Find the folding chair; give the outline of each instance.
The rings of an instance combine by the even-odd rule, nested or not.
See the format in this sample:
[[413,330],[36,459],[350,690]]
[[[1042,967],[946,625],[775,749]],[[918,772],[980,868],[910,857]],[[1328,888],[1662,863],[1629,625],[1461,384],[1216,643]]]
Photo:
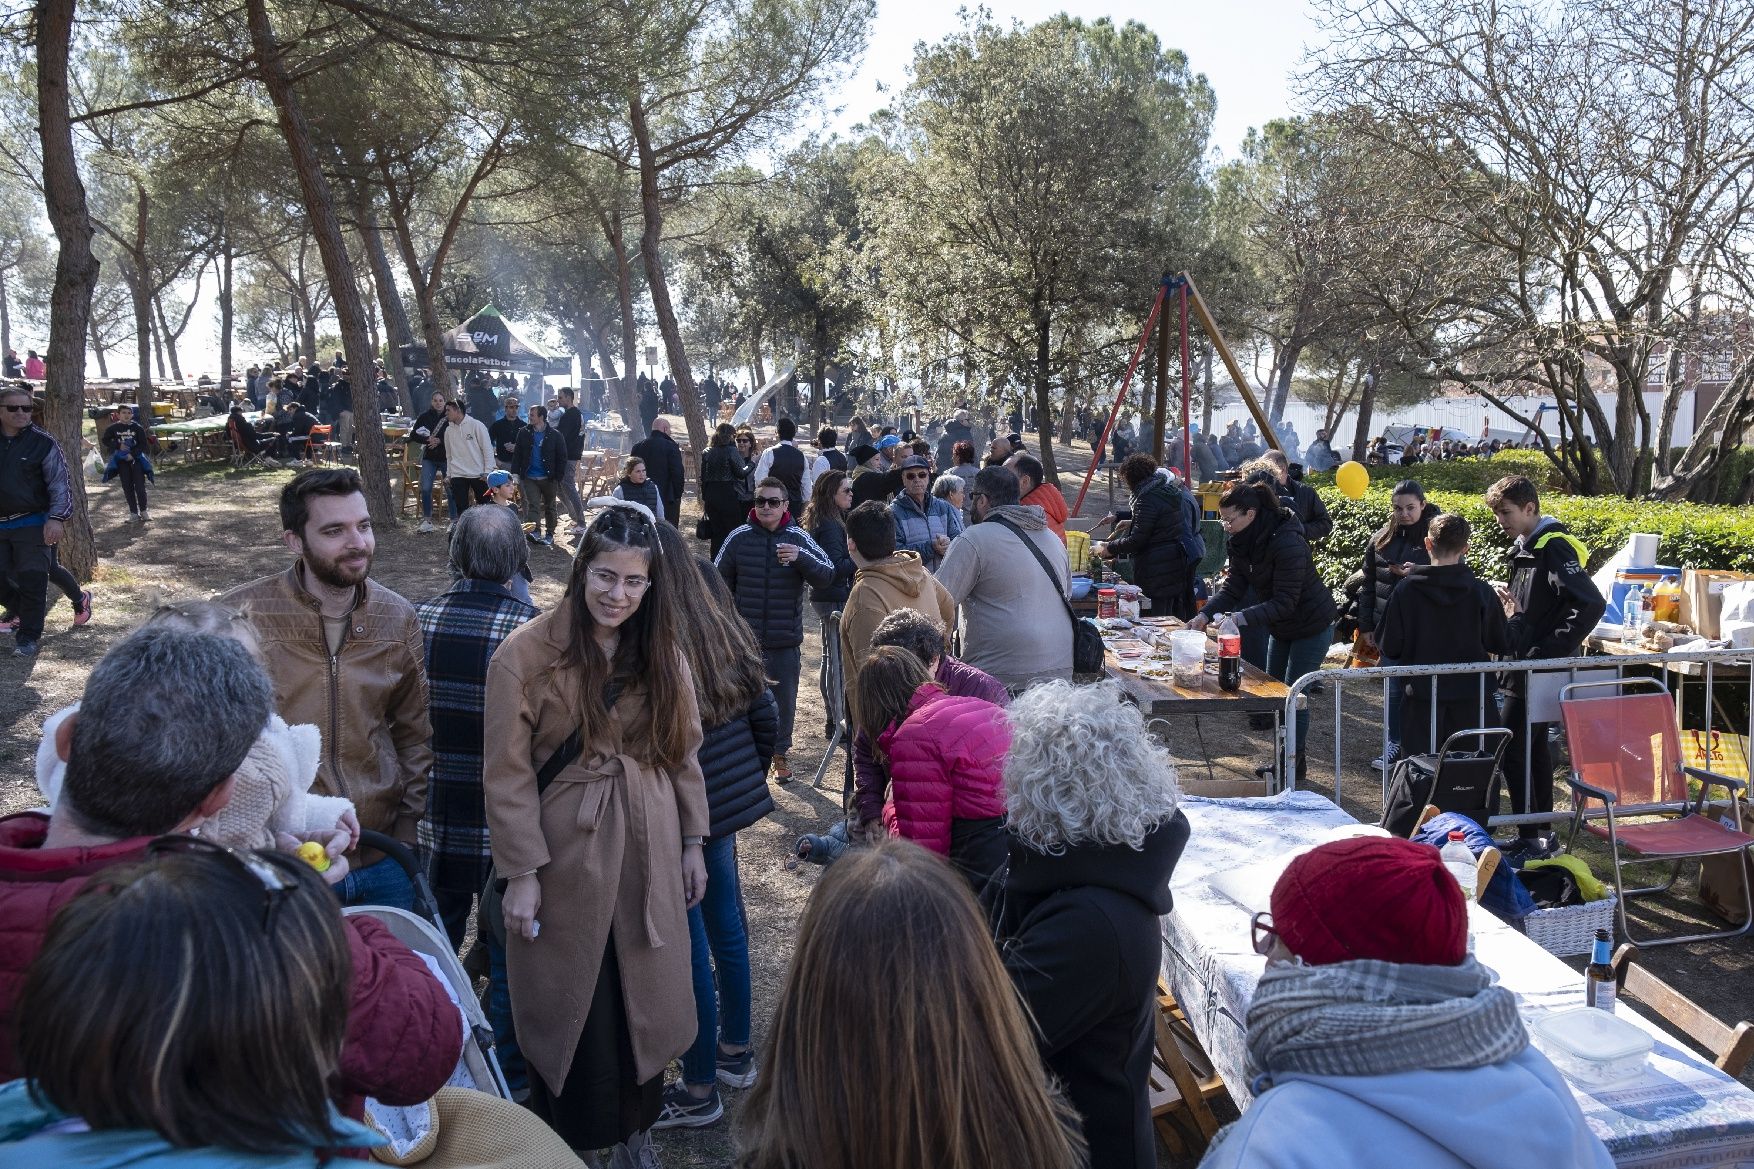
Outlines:
[[1638,947],[1628,944],[1620,947],[1613,956],[1612,965],[1616,980],[1623,992],[1637,999],[1656,1012],[1663,1021],[1676,1027],[1712,1054],[1717,1068],[1738,1079],[1754,1054],[1754,1023],[1744,1020],[1731,1028],[1651,973],[1636,964]]
[[1207,1147],[1219,1127],[1208,1101],[1227,1094],[1227,1089],[1193,1032],[1190,1023],[1164,980],[1159,978],[1157,1008],[1154,1018],[1155,1044],[1153,1063],[1148,1079],[1148,1096],[1154,1125],[1160,1139],[1174,1157],[1198,1156]]
[[[1671,888],[1685,861],[1715,855],[1739,853],[1754,845],[1754,837],[1727,825],[1740,823],[1739,799],[1746,782],[1683,765],[1673,697],[1660,680],[1638,677],[1568,685],[1561,691],[1560,704],[1571,755],[1570,784],[1574,806],[1567,849],[1580,827],[1607,841],[1613,862],[1620,929],[1629,942],[1653,946],[1744,935],[1754,926],[1754,917],[1739,927],[1677,937],[1637,939],[1628,925],[1626,899]],[[1667,882],[1631,889],[1623,887],[1622,851],[1633,861],[1674,862]],[[1728,792],[1730,815],[1726,824],[1704,814],[1707,795],[1714,786]],[[1647,692],[1619,692],[1597,697],[1575,697],[1584,691],[1637,689]],[[1699,781],[1699,795],[1689,798],[1687,779]],[[1741,865],[1744,897],[1750,896],[1747,867]]]
[[229,441],[230,451],[230,464],[234,470],[255,469],[268,469],[268,464],[265,444],[253,453],[249,452],[235,426],[229,420],[225,432]]

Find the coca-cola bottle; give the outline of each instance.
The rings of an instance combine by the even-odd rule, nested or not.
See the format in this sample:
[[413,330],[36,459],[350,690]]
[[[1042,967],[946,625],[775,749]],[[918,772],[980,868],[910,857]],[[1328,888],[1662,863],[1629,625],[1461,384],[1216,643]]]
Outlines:
[[1218,653],[1218,685],[1221,690],[1231,692],[1239,690],[1243,677],[1240,630],[1231,614],[1227,613],[1222,617],[1217,629]]

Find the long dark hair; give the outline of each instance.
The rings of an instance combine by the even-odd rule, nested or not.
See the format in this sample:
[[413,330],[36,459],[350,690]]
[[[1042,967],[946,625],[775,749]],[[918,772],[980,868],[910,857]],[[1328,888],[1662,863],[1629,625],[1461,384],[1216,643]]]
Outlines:
[[859,669],[854,686],[854,712],[856,729],[864,731],[876,751],[879,737],[890,725],[902,722],[906,718],[913,696],[923,684],[936,684],[919,658],[908,650],[893,645],[873,650]]
[[682,645],[692,675],[703,728],[715,728],[743,716],[759,698],[768,683],[760,648],[749,626],[735,608],[733,598],[714,565],[692,553],[680,532],[665,522],[657,525],[664,557],[676,564],[692,564],[700,579],[675,590]]
[[[678,563],[664,553],[656,522],[634,507],[608,506],[592,521],[575,557],[563,600],[573,616],[573,637],[559,664],[578,671],[581,690],[576,708],[583,740],[590,743],[606,729],[609,715],[599,699],[612,679],[642,685],[650,699],[631,724],[646,761],[668,770],[683,765],[691,736],[699,731],[686,705],[672,698],[691,689],[676,611],[678,593],[697,584],[680,573],[692,572],[691,559]],[[596,624],[587,604],[588,572],[594,561],[605,552],[625,548],[647,554],[649,585],[634,613],[622,624],[614,661],[606,663],[593,637]]]
[[[1406,479],[1397,483],[1392,492],[1392,497],[1410,495],[1417,498],[1423,506],[1427,501],[1422,485],[1416,480]],[[1393,537],[1398,525],[1391,514],[1389,521],[1377,534],[1374,539],[1374,547],[1379,551],[1384,550]]]
[[802,520],[804,530],[813,534],[824,520],[830,519],[844,524],[847,512],[838,505],[836,498],[840,485],[847,480],[847,473],[839,470],[831,470],[816,478],[811,496]]
[[738,1164],[748,1169],[794,1169],[807,1164],[859,1169],[930,1166],[934,1169],[1072,1169],[1086,1160],[1076,1117],[1042,1067],[1033,1032],[971,893],[940,858],[907,841],[887,841],[849,854],[822,877],[804,910],[791,962],[774,1015],[762,1074],[737,1120]]
[[[39,1098],[97,1130],[151,1129],[172,1145],[264,1153],[337,1143],[327,1084],[338,1071],[352,984],[349,945],[334,899],[312,868],[284,854],[174,853],[100,872],[52,921],[20,994],[14,1015],[18,1064]],[[248,866],[257,866],[283,886],[272,890]]]
[[1234,484],[1225,490],[1220,500],[1220,507],[1234,511],[1246,511],[1269,515],[1277,513],[1282,507],[1280,497],[1273,487],[1261,482],[1249,481]]

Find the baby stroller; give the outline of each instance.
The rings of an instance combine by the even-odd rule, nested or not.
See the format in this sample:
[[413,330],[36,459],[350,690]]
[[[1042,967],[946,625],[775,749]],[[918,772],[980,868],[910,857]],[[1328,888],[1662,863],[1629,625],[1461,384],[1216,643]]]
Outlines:
[[[345,908],[343,914],[368,916],[387,927],[397,939],[423,958],[458,1006],[466,1034],[459,1063],[447,1086],[469,1088],[507,1100],[512,1098],[496,1057],[493,1031],[476,995],[473,983],[450,944],[442,924],[433,891],[410,849],[387,834],[362,830],[359,845],[383,852],[403,869],[414,887],[415,913],[388,906],[358,906]],[[399,1110],[373,1103],[374,1119]]]

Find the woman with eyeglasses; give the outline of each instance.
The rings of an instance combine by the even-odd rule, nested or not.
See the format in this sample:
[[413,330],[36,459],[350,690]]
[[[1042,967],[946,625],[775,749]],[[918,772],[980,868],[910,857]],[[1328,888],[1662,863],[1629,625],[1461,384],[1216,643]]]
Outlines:
[[695,587],[692,562],[677,564],[662,553],[657,523],[619,502],[602,510],[585,531],[562,602],[511,633],[494,655],[487,674],[483,779],[496,874],[506,882],[503,901],[512,1010],[521,1047],[532,1074],[530,1106],[581,1154],[612,1148],[632,1165],[653,1162],[648,1132],[660,1114],[664,1068],[692,1045],[696,1030],[688,910],[701,901],[708,883],[702,845],[711,828],[700,763],[701,719],[677,615],[676,589]]
[[342,918],[322,879],[301,860],[268,852],[235,853],[194,837],[157,841],[145,862],[104,870],[56,916],[25,981],[16,1013],[16,1054],[24,1077],[0,1088],[0,1161],[15,1169],[115,1165],[311,1167],[329,1163],[329,1150],[363,1151],[381,1138],[333,1108],[328,1085],[338,1072],[349,1015],[350,959]]
[[729,423],[721,423],[716,429],[700,467],[700,485],[703,508],[710,533],[710,555],[716,556],[726,537],[741,524],[750,504],[749,477],[753,462],[753,433],[740,431]]
[[[1336,607],[1331,592],[1318,576],[1302,524],[1270,485],[1241,482],[1230,487],[1220,499],[1220,522],[1227,536],[1228,570],[1223,588],[1187,626],[1202,631],[1222,614],[1230,613],[1239,626],[1264,625],[1268,633],[1267,673],[1288,685],[1318,668],[1332,643]],[[1296,769],[1299,780],[1303,777],[1307,752],[1308,711],[1300,710],[1296,716],[1297,744]],[[1258,603],[1244,603],[1251,590]]]
[[1548,1059],[1532,1047],[1515,998],[1468,950],[1467,898],[1432,846],[1382,835],[1327,842],[1293,859],[1272,889],[1269,911],[1252,920],[1253,949],[1267,960],[1247,1009],[1247,1070],[1255,1102],[1201,1163],[1202,1169],[1247,1169],[1316,1164],[1376,1169],[1545,1169],[1550,1166],[1608,1169],[1615,1163],[1580,1111],[1572,1089]]

